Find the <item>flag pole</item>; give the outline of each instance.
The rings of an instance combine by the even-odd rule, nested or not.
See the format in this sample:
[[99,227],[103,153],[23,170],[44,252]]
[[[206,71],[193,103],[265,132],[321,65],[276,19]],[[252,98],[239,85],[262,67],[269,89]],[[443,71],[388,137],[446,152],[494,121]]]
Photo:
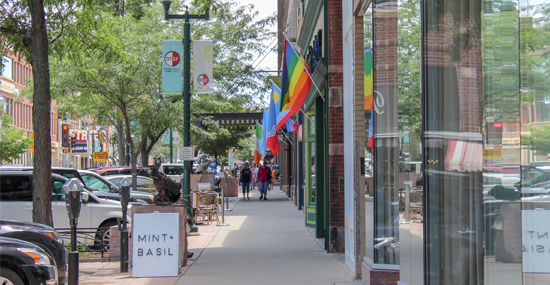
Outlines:
[[309,117],[302,109],[299,110],[312,122],[314,122],[314,120]]
[[287,139],[294,148],[294,145],[290,139],[286,134],[286,132],[282,131],[284,132],[282,132]]
[[[303,62],[301,57],[294,48],[293,48],[291,44],[290,46],[294,52],[297,56],[301,64],[303,65],[304,69],[310,78],[317,91],[320,95],[322,98],[324,102],[326,102],[324,97],[317,86],[304,62]],[[290,41],[284,32],[282,32],[282,33],[285,38],[289,43],[290,45]]]

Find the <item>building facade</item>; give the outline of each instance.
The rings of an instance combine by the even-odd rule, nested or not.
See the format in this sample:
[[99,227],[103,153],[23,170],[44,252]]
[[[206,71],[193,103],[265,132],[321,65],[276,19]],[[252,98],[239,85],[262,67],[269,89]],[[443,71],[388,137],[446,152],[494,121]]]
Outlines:
[[[52,153],[52,166],[58,167],[67,166],[78,168],[84,168],[93,167],[92,153],[93,149],[110,152],[110,157],[114,157],[109,138],[113,131],[111,127],[101,130],[90,124],[91,117],[77,118],[70,118],[58,112],[58,103],[52,99],[50,110],[50,121]],[[12,118],[12,126],[24,130],[24,136],[33,137],[32,109],[33,105],[31,101],[19,95],[28,82],[27,80],[32,77],[32,67],[23,59],[13,55],[0,56],[3,61],[4,68],[0,74],[0,96],[3,100],[3,112]],[[13,160],[10,164],[20,164],[26,166],[33,166],[34,149],[30,147],[26,153],[21,154],[20,158]],[[61,144],[63,123],[69,126],[69,134],[72,138],[73,145],[64,152]]]
[[[304,223],[315,229],[315,236],[324,238],[327,252],[345,252],[346,263],[365,284],[550,284],[548,264],[549,234],[543,222],[550,216],[549,160],[550,122],[547,84],[549,63],[547,30],[550,26],[550,1],[410,0],[356,0],[292,1],[283,1],[284,24],[281,30],[307,61],[320,92],[313,90],[305,101],[301,131],[293,138],[296,147],[289,147],[290,167],[304,172],[287,182],[289,195],[304,214]],[[372,147],[367,145],[372,132]]]

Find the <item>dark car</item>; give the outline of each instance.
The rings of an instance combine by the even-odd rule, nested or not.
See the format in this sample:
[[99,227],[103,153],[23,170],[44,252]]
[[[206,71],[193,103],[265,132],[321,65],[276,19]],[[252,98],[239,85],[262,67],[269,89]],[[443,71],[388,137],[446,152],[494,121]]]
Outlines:
[[58,284],[64,284],[67,280],[67,258],[68,254],[66,249],[63,244],[63,241],[60,235],[51,227],[41,224],[26,222],[6,220],[0,220],[0,237],[8,237],[23,240],[38,245],[50,255],[55,261],[58,274]]
[[[117,167],[108,167],[102,168],[88,169],[86,170],[92,171],[102,176],[114,175],[125,174],[132,174],[132,167],[124,166],[121,166]],[[149,175],[145,169],[141,167],[137,167],[136,170],[137,170],[137,174],[140,175],[149,177]]]
[[[95,189],[88,186],[88,185],[80,174],[77,169],[73,168],[55,167],[51,168],[53,174],[60,175],[68,179],[75,178],[79,179],[85,186],[86,189],[94,194],[99,198],[120,201],[119,195],[116,190],[108,192],[99,192]],[[24,167],[2,166],[0,170],[11,171],[16,171],[20,170],[25,171],[33,171],[33,167],[23,166]],[[144,201],[137,201],[135,197],[131,196],[129,202],[133,204],[150,204],[145,198]],[[146,198],[150,200],[149,196]]]
[[58,280],[55,262],[51,256],[39,246],[22,240],[5,237],[0,237],[0,279],[3,284],[12,284],[16,285],[31,284],[56,284]]
[[[120,201],[120,197],[118,193],[120,192],[119,187],[112,182],[105,178],[109,177],[104,177],[92,171],[86,170],[77,170],[84,181],[84,182],[87,187],[93,189],[93,193],[98,197]],[[141,191],[130,191],[131,202],[143,204],[153,204],[154,197],[152,193],[145,192]]]

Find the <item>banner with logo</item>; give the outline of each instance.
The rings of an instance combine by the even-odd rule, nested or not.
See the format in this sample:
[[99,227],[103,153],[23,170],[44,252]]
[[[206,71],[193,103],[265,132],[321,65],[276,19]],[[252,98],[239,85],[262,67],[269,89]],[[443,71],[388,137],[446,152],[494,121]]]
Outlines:
[[193,61],[194,59],[193,67],[194,73],[193,78],[193,82],[194,90],[195,94],[214,93],[213,86],[213,41],[193,41]]
[[162,53],[163,57],[162,62],[162,93],[165,95],[182,95],[182,62],[183,48],[181,40],[163,40]]

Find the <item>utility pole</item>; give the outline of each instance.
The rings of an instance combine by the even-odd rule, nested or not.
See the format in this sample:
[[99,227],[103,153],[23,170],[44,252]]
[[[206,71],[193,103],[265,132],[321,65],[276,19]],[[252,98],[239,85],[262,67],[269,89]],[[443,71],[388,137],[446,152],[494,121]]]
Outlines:
[[[184,19],[184,36],[183,43],[184,47],[183,68],[183,109],[184,113],[183,120],[183,147],[190,147],[190,100],[191,94],[190,87],[191,83],[190,78],[190,47],[191,43],[190,34],[190,19],[200,19],[209,20],[209,7],[204,15],[190,15],[187,7],[184,15],[176,14],[169,14],[169,11],[172,0],[162,0],[165,12],[165,20],[176,19]],[[193,221],[194,216],[191,210],[190,199],[190,181],[191,161],[184,161],[183,195],[183,201],[187,211],[187,216]],[[190,226],[190,232],[198,232],[198,228],[193,222]]]

